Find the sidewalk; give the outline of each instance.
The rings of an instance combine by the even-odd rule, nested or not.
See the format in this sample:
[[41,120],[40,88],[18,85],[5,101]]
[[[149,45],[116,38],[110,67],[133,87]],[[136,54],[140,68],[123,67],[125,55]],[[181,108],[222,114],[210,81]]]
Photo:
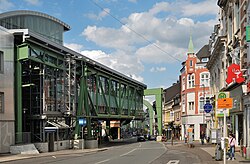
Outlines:
[[37,158],[41,157],[50,156],[55,157],[60,155],[75,154],[90,153],[94,153],[100,151],[104,151],[108,149],[109,148],[98,148],[96,149],[82,149],[84,150],[78,149],[74,149],[64,150],[52,152],[42,153],[34,155],[27,155],[21,154],[17,155],[5,154],[0,154],[0,163],[11,161],[19,160],[24,159],[33,158]]
[[[176,149],[188,151],[196,154],[207,163],[214,163],[223,164],[223,158],[222,161],[217,161],[214,159],[215,155],[215,145],[211,144],[207,144],[201,145],[202,144],[198,141],[194,141],[194,148],[188,148],[188,145],[182,141],[174,141],[174,144],[172,145],[171,146],[171,142],[166,142],[166,146],[171,149]],[[247,160],[241,156],[240,152],[236,152],[235,155],[236,160],[232,161],[233,160],[228,161],[227,159],[226,163],[229,164],[250,163],[250,160]],[[206,155],[204,154],[206,151]]]

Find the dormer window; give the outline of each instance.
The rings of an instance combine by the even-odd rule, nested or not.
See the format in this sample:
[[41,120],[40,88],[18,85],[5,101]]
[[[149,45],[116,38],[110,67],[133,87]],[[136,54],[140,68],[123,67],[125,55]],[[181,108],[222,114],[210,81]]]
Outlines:
[[208,62],[210,60],[207,58],[203,58],[202,57],[201,62]]

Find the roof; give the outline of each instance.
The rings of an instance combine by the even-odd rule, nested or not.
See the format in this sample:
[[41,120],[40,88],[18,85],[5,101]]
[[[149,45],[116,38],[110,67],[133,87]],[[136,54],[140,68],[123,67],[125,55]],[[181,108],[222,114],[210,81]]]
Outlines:
[[69,25],[54,17],[40,12],[27,10],[18,10],[14,11],[6,12],[0,14],[0,19],[2,19],[12,17],[23,15],[27,15],[36,16],[42,17],[53,21],[63,26],[65,31],[66,31],[70,30],[70,26]]
[[167,102],[171,100],[179,94],[180,94],[181,91],[181,87],[180,82],[177,83],[164,90],[165,102]]
[[188,48],[188,54],[190,54],[194,53],[194,47],[192,39],[192,36],[190,36],[190,38]]
[[206,58],[210,56],[209,47],[208,45],[204,45],[198,52],[196,55],[201,61],[202,58]]

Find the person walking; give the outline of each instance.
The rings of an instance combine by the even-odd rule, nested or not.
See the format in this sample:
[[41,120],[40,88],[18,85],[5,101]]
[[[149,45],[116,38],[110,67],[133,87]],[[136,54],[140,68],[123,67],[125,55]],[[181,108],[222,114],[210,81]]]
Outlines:
[[229,136],[229,140],[230,152],[228,160],[235,160],[235,146],[236,142],[235,138],[233,134],[230,134]]
[[205,134],[204,131],[202,131],[200,137],[202,146],[203,145],[204,145]]

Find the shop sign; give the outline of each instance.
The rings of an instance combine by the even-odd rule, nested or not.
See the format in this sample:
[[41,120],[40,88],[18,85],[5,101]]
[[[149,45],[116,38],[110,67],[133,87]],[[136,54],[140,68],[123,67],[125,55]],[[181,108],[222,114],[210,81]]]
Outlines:
[[241,70],[240,71],[240,66],[237,64],[231,64],[228,68],[227,78],[226,80],[227,84],[229,84],[235,81],[235,82],[240,83],[244,82],[245,80],[243,76],[243,74]]

